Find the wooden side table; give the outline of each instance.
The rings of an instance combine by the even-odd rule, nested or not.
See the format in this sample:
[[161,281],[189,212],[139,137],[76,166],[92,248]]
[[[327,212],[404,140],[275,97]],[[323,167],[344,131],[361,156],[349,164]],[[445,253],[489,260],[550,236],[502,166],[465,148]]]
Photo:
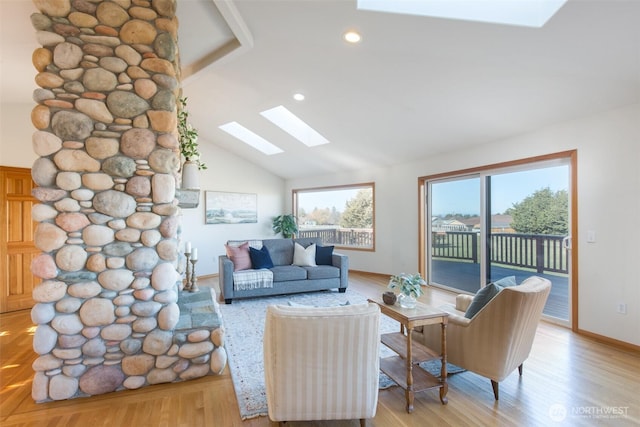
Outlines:
[[[448,391],[447,377],[446,346],[446,328],[449,314],[419,302],[414,309],[403,308],[398,305],[386,305],[381,298],[368,300],[379,305],[382,313],[400,322],[400,332],[383,334],[380,341],[399,355],[381,359],[380,364],[380,369],[405,390],[407,412],[411,413],[414,408],[414,393],[433,388],[440,388],[439,393],[442,404],[447,404],[448,400],[446,396]],[[411,331],[416,327],[434,324],[440,322],[442,330],[441,355],[419,343],[413,343]],[[414,370],[414,365],[432,359],[441,359],[440,377],[436,377],[419,367]]]

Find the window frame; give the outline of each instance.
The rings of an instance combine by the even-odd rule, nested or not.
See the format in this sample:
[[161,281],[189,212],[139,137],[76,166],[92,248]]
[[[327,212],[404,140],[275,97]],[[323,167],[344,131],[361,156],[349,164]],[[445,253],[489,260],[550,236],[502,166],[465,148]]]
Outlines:
[[[311,193],[346,190],[355,189],[353,190],[366,189],[371,189],[372,195],[372,222],[371,235],[372,246],[353,246],[323,242],[323,244],[333,245],[339,249],[360,251],[375,252],[376,244],[376,211],[375,182],[362,182],[364,183],[345,184],[341,185],[329,186],[312,187],[292,189],[292,211],[294,216],[298,218],[299,205],[298,204],[298,195],[301,193]],[[300,225],[298,225],[299,231],[300,234]]]

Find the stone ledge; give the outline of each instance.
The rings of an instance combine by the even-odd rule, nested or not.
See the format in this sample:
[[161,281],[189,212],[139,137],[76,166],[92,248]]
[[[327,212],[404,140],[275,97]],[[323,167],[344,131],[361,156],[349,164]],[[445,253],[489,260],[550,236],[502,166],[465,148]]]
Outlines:
[[191,190],[193,189],[175,189],[175,195],[179,203],[178,206],[184,209],[195,208],[199,207],[200,195],[200,189]]
[[180,310],[180,317],[175,329],[177,331],[185,329],[204,328],[219,328],[222,324],[219,309],[215,300],[215,293],[213,289],[209,287],[201,287],[198,291],[193,293],[186,291],[181,291],[178,301],[178,306]]

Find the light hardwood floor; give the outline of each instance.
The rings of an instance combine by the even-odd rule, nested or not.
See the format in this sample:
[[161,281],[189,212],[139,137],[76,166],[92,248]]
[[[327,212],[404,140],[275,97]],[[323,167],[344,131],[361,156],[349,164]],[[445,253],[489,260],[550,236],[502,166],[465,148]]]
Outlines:
[[[456,426],[640,426],[640,355],[591,340],[556,325],[541,322],[531,355],[524,365],[523,377],[519,377],[516,371],[500,384],[500,401],[494,400],[489,380],[468,372],[451,376],[449,382],[448,405],[441,405],[436,391],[427,391],[416,394],[414,413],[406,414],[404,392],[397,387],[380,391],[377,416],[366,424],[371,427]],[[28,310],[0,315],[0,425],[4,427],[25,426],[110,426],[177,426],[262,427],[271,425],[267,417],[261,417],[242,421],[239,416],[235,394],[229,372],[186,382],[151,386],[138,390],[117,392],[99,396],[39,404],[31,400],[32,363],[36,356],[31,347],[32,324]],[[387,277],[355,272],[350,272],[350,284],[356,291],[367,296],[377,296],[385,288]],[[292,427],[334,427],[359,426],[358,421],[287,423]],[[420,298],[423,302],[435,304],[453,300],[454,295],[441,291],[430,289]],[[202,285],[217,286],[217,278],[198,281]]]

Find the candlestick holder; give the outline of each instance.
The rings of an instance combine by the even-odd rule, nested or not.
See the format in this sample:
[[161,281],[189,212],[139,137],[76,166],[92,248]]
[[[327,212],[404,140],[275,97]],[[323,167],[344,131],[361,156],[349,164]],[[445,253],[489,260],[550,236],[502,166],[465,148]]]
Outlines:
[[191,284],[189,288],[189,292],[198,292],[199,289],[197,285],[197,278],[195,272],[195,264],[196,264],[198,260],[196,259],[191,259],[192,269],[191,280]]
[[183,288],[185,290],[189,290],[191,285],[191,279],[190,262],[191,252],[185,252],[186,262],[186,282]]

